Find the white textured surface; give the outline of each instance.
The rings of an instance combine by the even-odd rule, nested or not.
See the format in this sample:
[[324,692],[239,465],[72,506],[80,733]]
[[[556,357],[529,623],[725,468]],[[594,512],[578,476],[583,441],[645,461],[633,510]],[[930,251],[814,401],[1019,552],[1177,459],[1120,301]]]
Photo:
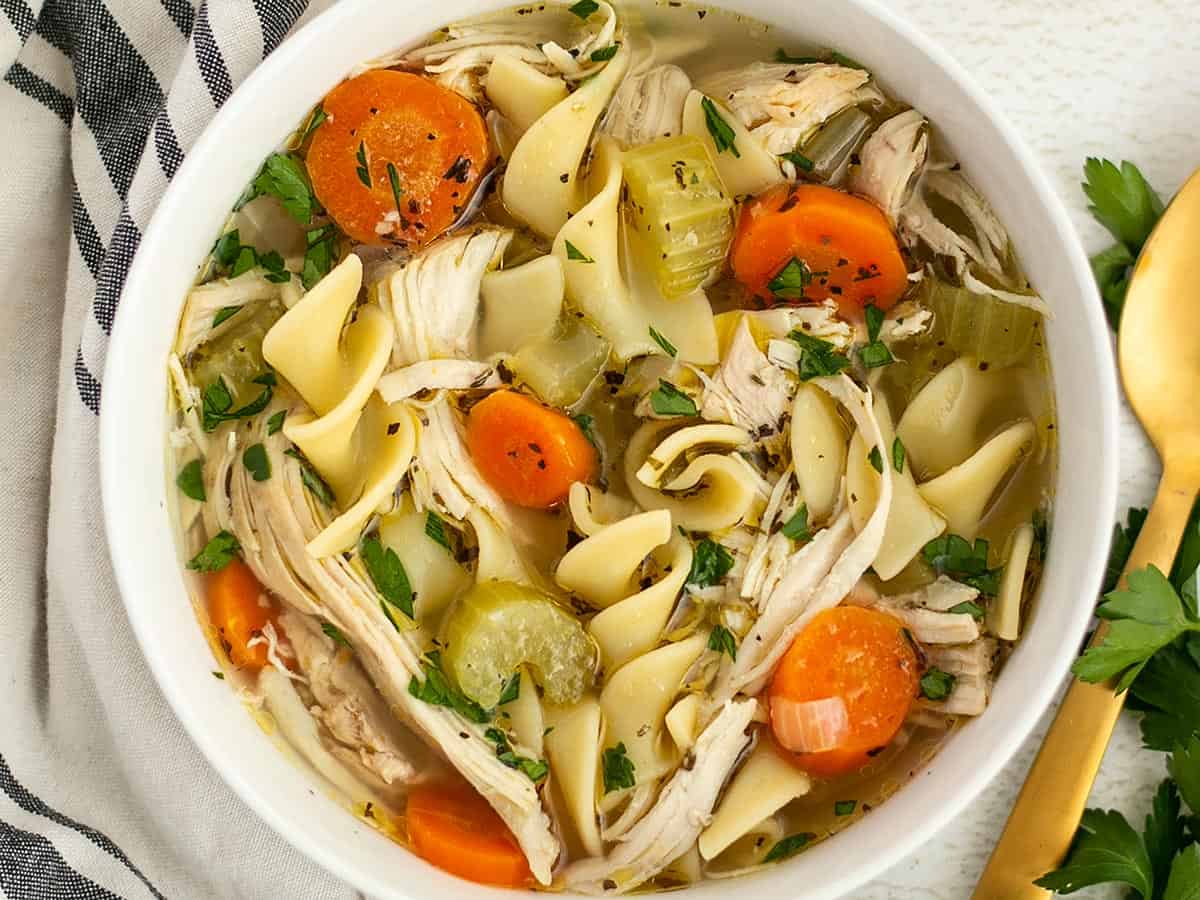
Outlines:
[[[1107,244],[1107,234],[1089,218],[1079,185],[1084,158],[1093,154],[1136,162],[1165,200],[1200,163],[1200,4],[1195,0],[933,0],[891,0],[889,4],[950,50],[988,93],[1026,139],[1067,204],[1090,252]],[[955,900],[967,897],[1000,831],[1045,727],[1046,722],[980,801],[921,850],[855,895],[863,900]],[[1140,750],[1136,725],[1126,716],[1109,750],[1090,804],[1121,809],[1137,823],[1145,816],[1153,788],[1165,774],[1163,754]],[[1159,465],[1127,408],[1122,418],[1122,507],[1149,504]],[[1097,891],[1076,896],[1121,896]]]

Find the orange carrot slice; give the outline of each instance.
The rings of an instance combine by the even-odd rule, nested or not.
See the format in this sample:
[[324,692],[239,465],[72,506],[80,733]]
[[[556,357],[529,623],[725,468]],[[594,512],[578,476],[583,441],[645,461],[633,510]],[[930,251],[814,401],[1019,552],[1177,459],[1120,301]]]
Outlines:
[[530,882],[531,876],[525,856],[511,833],[499,816],[475,790],[461,781],[423,784],[413,789],[407,802],[407,826],[410,841],[416,853],[434,865],[456,876],[479,883],[520,888]]
[[735,277],[769,305],[778,302],[817,302],[832,297],[846,314],[858,313],[869,303],[885,311],[897,302],[907,289],[907,270],[896,239],[883,213],[869,201],[820,184],[777,188],[747,203],[741,213],[730,257]]
[[326,117],[313,133],[306,161],[315,194],[335,221],[353,240],[375,244],[391,242],[420,247],[441,233],[457,220],[490,163],[486,124],[475,106],[458,94],[423,76],[392,70],[370,70],[337,86],[322,102]]
[[467,444],[472,457],[484,478],[505,499],[520,506],[545,509],[565,500],[572,482],[590,480],[595,476],[598,464],[596,451],[577,424],[565,415],[515,391],[503,390],[492,394],[472,408],[467,425]]
[[842,606],[820,613],[798,634],[778,666],[769,688],[773,731],[782,747],[812,746],[813,725],[797,712],[808,708],[797,705],[838,697],[844,704],[844,726],[838,730],[837,746],[820,752],[792,754],[794,762],[812,775],[830,777],[866,766],[872,753],[886,746],[899,730],[918,691],[920,670],[917,652],[901,621],[885,612],[865,608]]
[[248,645],[272,619],[272,607],[261,605],[260,600],[266,593],[249,567],[239,559],[234,559],[222,569],[207,576],[207,603],[211,621],[226,648],[231,661],[237,666],[259,670],[268,664],[267,648],[265,644]]

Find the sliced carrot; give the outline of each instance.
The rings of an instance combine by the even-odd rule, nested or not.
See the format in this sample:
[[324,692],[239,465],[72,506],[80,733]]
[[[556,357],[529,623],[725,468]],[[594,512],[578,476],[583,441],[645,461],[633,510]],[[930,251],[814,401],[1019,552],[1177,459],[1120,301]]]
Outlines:
[[421,75],[379,68],[340,83],[322,102],[326,117],[313,133],[306,161],[315,194],[338,225],[354,240],[375,244],[390,242],[420,246],[447,229],[459,216],[489,165],[489,147],[485,122],[476,107],[460,95]]
[[239,559],[234,559],[222,569],[207,576],[207,601],[210,618],[224,645],[232,662],[238,666],[259,670],[268,664],[267,648],[265,644],[248,645],[272,619],[272,608],[259,602],[266,593],[247,565]]
[[598,464],[596,451],[577,424],[564,414],[515,391],[503,390],[492,394],[472,408],[467,425],[467,444],[472,457],[484,478],[505,499],[520,506],[543,509],[554,506],[565,499],[573,482],[590,480],[595,476]]
[[[791,755],[796,765],[813,775],[829,777],[861,768],[869,762],[871,755],[886,746],[899,730],[918,691],[920,671],[917,652],[901,621],[885,612],[858,607],[841,606],[819,613],[796,637],[775,671],[768,693],[773,704],[778,699],[802,702],[840,697],[845,705],[848,724],[840,745],[827,751]],[[772,727],[781,745],[794,747],[801,736],[788,733],[789,720],[772,715]]]
[[883,310],[895,305],[908,287],[907,270],[896,239],[883,213],[869,201],[820,184],[776,188],[747,203],[741,213],[730,257],[735,277],[760,298],[770,304],[778,302],[817,302],[832,297],[846,314],[854,314],[870,303]]
[[479,883],[520,888],[530,882],[531,874],[524,854],[509,829],[483,797],[463,781],[422,784],[414,788],[407,801],[407,825],[410,843],[417,854],[439,868],[461,878]]

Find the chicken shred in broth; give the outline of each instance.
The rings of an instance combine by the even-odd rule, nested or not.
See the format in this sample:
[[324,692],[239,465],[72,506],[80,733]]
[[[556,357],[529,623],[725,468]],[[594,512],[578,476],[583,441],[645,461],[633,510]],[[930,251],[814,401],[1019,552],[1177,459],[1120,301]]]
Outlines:
[[948,733],[986,711],[989,692],[1028,617],[1045,551],[1055,453],[1053,401],[1042,329],[1049,308],[1024,279],[1006,230],[925,120],[850,57],[723,11],[682,4],[580,2],[527,5],[446,28],[411,48],[363,65],[332,90],[246,188],[187,299],[169,369],[178,422],[169,437],[179,518],[199,615],[226,678],[268,729],[355,814],[440,868],[476,882],[603,893],[675,888],[776,864],[868,814],[931,759]]

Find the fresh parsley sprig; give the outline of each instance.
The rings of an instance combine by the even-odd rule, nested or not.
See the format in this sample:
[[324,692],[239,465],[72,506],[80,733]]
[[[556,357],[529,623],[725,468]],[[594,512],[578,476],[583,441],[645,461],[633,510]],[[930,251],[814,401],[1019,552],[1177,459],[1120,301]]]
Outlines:
[[1001,568],[988,569],[989,542],[978,537],[973,544],[957,534],[945,534],[927,543],[922,551],[923,559],[940,574],[975,588],[982,594],[995,596],[998,592]]
[[469,721],[479,724],[489,723],[493,717],[492,713],[467,697],[450,682],[443,669],[439,651],[429,651],[425,656],[421,664],[424,680],[414,677],[409,680],[408,692],[415,698],[427,703],[452,709]]
[[635,765],[628,757],[625,744],[621,742],[614,747],[604,748],[602,755],[602,775],[605,795],[615,791],[634,787],[636,782],[635,773]]
[[850,365],[850,360],[844,355],[838,352],[837,348],[831,343],[804,333],[798,330],[792,330],[787,337],[800,347],[800,357],[798,363],[798,372],[801,380],[806,381],[819,377],[838,374]]

